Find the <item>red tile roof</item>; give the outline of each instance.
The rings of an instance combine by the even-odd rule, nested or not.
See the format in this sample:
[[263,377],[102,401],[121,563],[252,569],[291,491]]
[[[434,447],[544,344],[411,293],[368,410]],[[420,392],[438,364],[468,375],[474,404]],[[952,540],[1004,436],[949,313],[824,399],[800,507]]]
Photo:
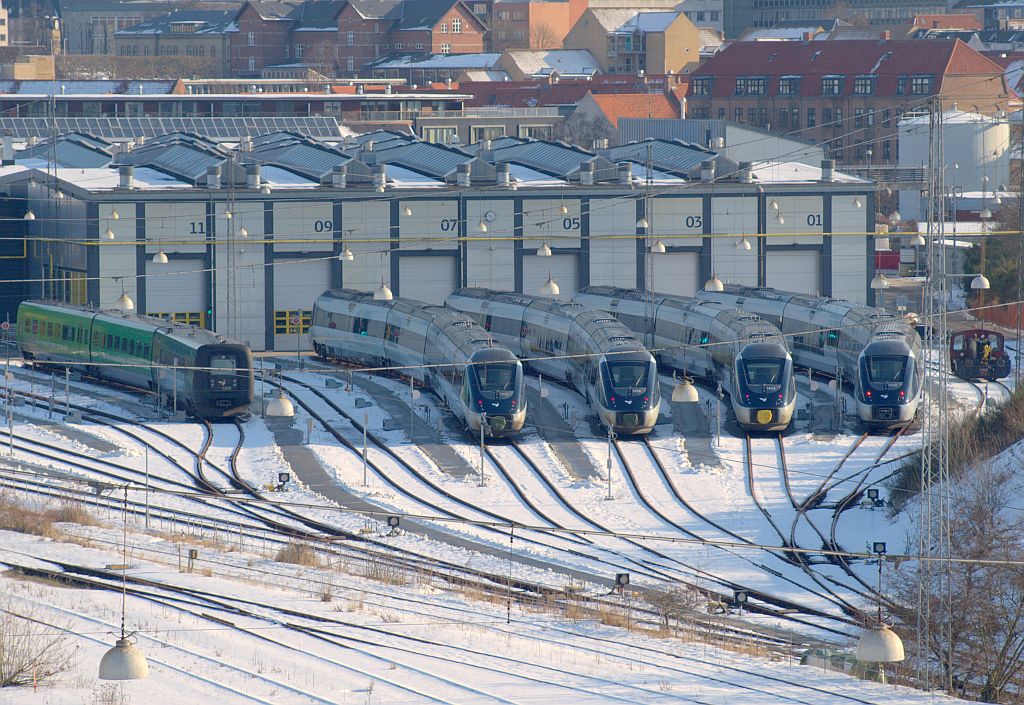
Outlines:
[[596,104],[613,128],[617,128],[617,120],[622,117],[631,118],[656,118],[671,119],[680,117],[680,106],[677,101],[664,94],[596,94],[590,93],[589,96]]
[[[862,40],[794,42],[735,42],[718,52],[691,75],[691,86],[695,78],[714,77],[711,97],[724,98],[735,96],[735,76],[767,76],[774,79],[783,76],[802,76],[800,96],[821,96],[821,77],[832,75],[846,76],[842,95],[853,95],[854,77],[861,75],[876,75],[877,81],[874,95],[896,95],[899,76],[932,75],[936,78],[931,91],[940,90],[942,77],[948,75],[999,75],[1003,72],[1000,66],[959,40],[920,40],[876,41]],[[778,95],[778,80],[769,80],[768,96]]]

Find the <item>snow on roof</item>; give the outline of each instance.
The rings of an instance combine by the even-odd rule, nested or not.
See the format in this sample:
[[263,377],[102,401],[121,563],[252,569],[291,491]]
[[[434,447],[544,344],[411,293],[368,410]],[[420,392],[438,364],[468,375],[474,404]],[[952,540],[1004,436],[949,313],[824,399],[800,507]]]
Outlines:
[[285,189],[288,188],[312,188],[320,185],[319,183],[303,177],[290,170],[277,166],[263,165],[260,172],[261,178],[266,180],[268,184],[273,188]]
[[574,74],[584,75],[599,72],[599,62],[588,50],[568,49],[553,50],[517,51],[511,50],[507,52],[509,57],[520,69],[525,75],[532,76],[552,69],[563,75]]
[[444,181],[433,179],[418,172],[398,166],[394,164],[385,164],[385,171],[389,183],[397,187],[431,188],[432,187],[440,188],[446,185]]
[[[820,167],[794,162],[761,161],[753,163],[752,172],[756,181],[773,184],[819,182],[822,176],[822,172]],[[846,183],[853,184],[860,183],[868,184],[872,182],[838,171],[834,171],[834,179],[836,183]]]
[[412,54],[390,57],[371,62],[367,65],[376,68],[402,68],[435,69],[455,68],[492,69],[501,57],[501,53],[478,53],[474,54]]
[[528,185],[532,187],[553,186],[565,186],[567,182],[565,181],[514,162],[509,162],[509,170],[510,176],[514,182]]

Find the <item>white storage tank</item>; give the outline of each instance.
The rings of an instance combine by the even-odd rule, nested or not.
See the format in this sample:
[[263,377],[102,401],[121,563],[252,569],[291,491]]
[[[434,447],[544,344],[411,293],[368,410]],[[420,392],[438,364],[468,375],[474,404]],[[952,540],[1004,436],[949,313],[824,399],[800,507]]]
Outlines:
[[[987,191],[989,195],[1002,184],[1008,183],[1010,159],[1010,121],[1002,114],[993,117],[958,109],[955,103],[943,115],[943,146],[945,173],[945,187],[948,192],[954,189],[968,193]],[[929,115],[921,114],[903,117],[898,124],[898,166],[904,168],[928,166],[929,144]],[[904,219],[922,219],[927,215],[919,190],[900,190],[899,209]]]

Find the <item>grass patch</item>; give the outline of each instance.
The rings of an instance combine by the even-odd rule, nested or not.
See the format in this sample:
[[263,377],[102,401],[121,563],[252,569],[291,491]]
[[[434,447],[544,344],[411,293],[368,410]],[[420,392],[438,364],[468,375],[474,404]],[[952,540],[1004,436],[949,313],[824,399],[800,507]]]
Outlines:
[[320,567],[320,561],[314,549],[309,544],[292,541],[280,548],[275,557],[275,561],[310,567]]

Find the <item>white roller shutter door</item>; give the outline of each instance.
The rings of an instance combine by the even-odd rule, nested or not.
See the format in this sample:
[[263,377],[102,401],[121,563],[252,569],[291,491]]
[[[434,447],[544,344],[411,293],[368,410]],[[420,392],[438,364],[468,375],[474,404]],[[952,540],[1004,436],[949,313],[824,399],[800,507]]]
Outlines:
[[649,260],[653,265],[653,292],[693,297],[700,285],[699,254],[691,252],[681,253],[652,254]]
[[442,304],[445,298],[456,289],[456,260],[454,256],[401,256],[399,260],[399,279],[398,296],[433,304]]
[[820,295],[820,251],[768,251],[767,256],[767,265],[766,280],[767,286],[785,291],[815,295]]
[[146,268],[146,314],[198,313],[203,317],[207,308],[204,288],[204,259],[172,259],[166,264],[157,264],[147,259]]
[[542,287],[548,279],[549,271],[560,290],[559,298],[566,299],[578,290],[579,282],[578,263],[579,259],[577,255],[556,255],[549,257],[539,257],[535,255],[525,255],[523,259],[523,293],[533,295],[540,295]]
[[295,350],[297,342],[302,350],[309,349],[308,336],[303,332],[296,333],[296,327],[287,321],[301,310],[310,316],[316,298],[330,287],[330,260],[317,260],[303,261],[278,259],[274,266],[274,286],[273,319],[267,324],[274,327],[275,335],[274,350]]

